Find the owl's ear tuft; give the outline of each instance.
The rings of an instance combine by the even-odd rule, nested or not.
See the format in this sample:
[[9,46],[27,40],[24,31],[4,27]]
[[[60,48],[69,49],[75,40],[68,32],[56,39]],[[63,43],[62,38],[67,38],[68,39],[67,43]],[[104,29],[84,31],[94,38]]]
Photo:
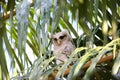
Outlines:
[[54,35],[52,34],[48,37],[51,39],[55,38],[54,37]]
[[68,31],[65,29],[63,32],[65,35],[66,33],[70,41],[72,41],[72,38]]
[[63,33],[69,34],[69,33],[66,29],[62,31],[65,32]]

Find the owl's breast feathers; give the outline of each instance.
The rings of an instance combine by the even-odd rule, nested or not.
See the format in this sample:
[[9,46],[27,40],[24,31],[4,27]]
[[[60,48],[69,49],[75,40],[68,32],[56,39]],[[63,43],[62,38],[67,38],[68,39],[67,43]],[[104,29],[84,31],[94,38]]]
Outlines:
[[71,42],[68,42],[64,43],[62,45],[58,46],[54,46],[54,53],[57,54],[62,54],[60,53],[65,54],[70,54],[74,51],[75,47]]
[[54,47],[54,55],[55,55],[57,60],[60,62],[60,60],[63,60],[64,62],[67,61],[71,53],[74,51],[75,47],[71,42],[67,42],[63,44],[58,47]]

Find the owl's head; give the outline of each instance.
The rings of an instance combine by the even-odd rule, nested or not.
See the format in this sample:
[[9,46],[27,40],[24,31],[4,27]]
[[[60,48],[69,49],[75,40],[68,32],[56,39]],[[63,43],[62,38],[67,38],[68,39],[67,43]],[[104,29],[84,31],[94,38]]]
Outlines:
[[72,41],[72,39],[67,30],[65,30],[60,32],[59,32],[55,34],[52,34],[51,37],[52,41],[53,39],[53,44],[56,45],[60,45],[64,43],[65,42]]

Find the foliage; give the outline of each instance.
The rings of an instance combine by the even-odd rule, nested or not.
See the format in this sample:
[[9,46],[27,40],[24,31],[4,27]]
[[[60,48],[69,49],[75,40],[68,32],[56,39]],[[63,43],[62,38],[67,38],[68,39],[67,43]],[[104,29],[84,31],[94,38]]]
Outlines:
[[[113,79],[113,77],[118,78],[120,63],[120,37],[119,39],[120,33],[120,23],[119,19],[120,15],[120,0],[114,0],[113,1],[107,0],[34,0],[30,2],[30,0],[2,0],[0,3],[0,54],[1,58],[0,59],[0,80],[4,80],[5,79],[9,80],[11,77],[11,80],[18,79],[24,79],[37,80],[41,78],[46,78],[52,73],[53,73],[56,68],[60,68],[55,78],[57,79],[64,76],[64,72],[71,63],[75,63],[71,66],[71,70],[67,77],[68,80],[73,80],[78,79],[78,76],[84,72],[84,75],[80,77],[85,80],[94,79]],[[77,48],[75,50],[71,55],[68,61],[63,64],[56,65],[52,51],[52,43],[50,39],[49,40],[49,35],[62,30],[67,29],[71,34],[74,38],[74,42]],[[113,55],[113,60],[99,64],[97,64],[101,58],[108,56],[109,55]],[[90,61],[92,62],[88,69],[83,71],[85,64]],[[74,58],[75,54],[79,56],[78,59]],[[106,72],[110,77],[105,76]]]

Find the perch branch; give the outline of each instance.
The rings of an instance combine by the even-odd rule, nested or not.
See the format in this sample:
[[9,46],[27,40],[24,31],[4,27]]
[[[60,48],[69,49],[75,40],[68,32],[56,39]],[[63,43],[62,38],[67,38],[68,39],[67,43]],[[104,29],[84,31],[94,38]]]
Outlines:
[[[113,56],[114,55],[111,55],[107,56],[103,58],[101,58],[99,62],[98,63],[98,64],[104,62],[111,60],[112,60]],[[51,79],[53,80],[55,80],[55,75],[56,77],[57,72],[54,73],[54,71],[50,77],[49,75],[48,80],[51,80],[49,78],[53,78]],[[84,65],[83,69],[85,69],[89,67],[92,62],[93,61],[89,61]],[[68,75],[70,73],[70,69],[72,68],[67,68],[65,72],[64,71],[64,76]]]
[[[104,62],[111,60],[113,57],[113,55],[108,55],[110,56],[107,56],[103,58],[101,58],[99,62],[98,63],[98,64]],[[84,69],[88,68],[92,62],[93,61],[90,61],[88,62],[84,65]]]

